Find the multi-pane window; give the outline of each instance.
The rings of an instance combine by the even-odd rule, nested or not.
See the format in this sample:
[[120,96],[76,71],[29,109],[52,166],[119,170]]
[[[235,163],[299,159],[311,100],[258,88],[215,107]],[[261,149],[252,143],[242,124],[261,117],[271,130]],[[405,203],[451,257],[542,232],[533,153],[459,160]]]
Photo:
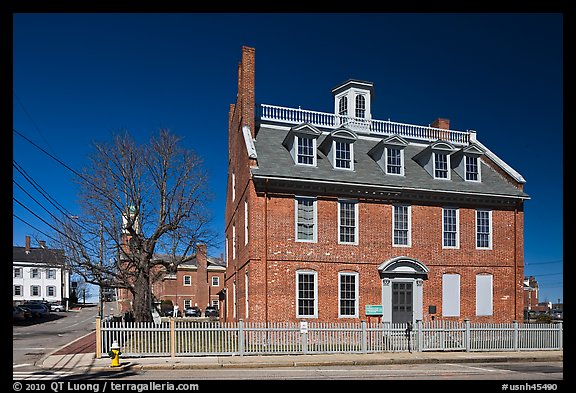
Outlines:
[[366,107],[365,102],[365,97],[362,95],[356,95],[355,102],[355,116],[358,118],[365,118]]
[[317,276],[316,272],[297,272],[296,293],[297,291],[297,317],[317,317]]
[[476,210],[476,248],[491,248],[491,211],[487,210]]
[[233,224],[232,229],[232,259],[234,260],[236,257],[236,231],[235,224]]
[[56,295],[56,287],[54,286],[47,286],[46,289],[48,298],[49,297],[55,297]]
[[191,306],[191,300],[189,299],[185,299],[184,302],[184,309],[190,308]]
[[235,194],[236,190],[235,188],[236,184],[235,179],[235,174],[236,173],[232,172],[231,177],[231,182],[232,194],[231,192],[232,201],[236,200],[235,199]]
[[404,205],[393,205],[393,245],[398,246],[410,246],[410,206]]
[[220,285],[219,281],[219,277],[217,276],[213,276],[212,279],[212,286],[218,286]]
[[478,158],[473,156],[465,156],[465,176],[466,180],[471,181],[479,181]]
[[13,271],[13,277],[16,278],[22,278],[22,268],[14,268]]
[[35,268],[32,268],[30,271],[30,277],[33,278],[40,278],[40,274],[39,269]]
[[16,296],[22,296],[23,294],[23,289],[21,285],[14,285],[13,288],[13,295]]
[[191,277],[190,275],[186,275],[184,276],[183,277],[183,285],[186,286],[191,286]]
[[357,273],[339,273],[339,317],[358,317],[358,294]]
[[40,296],[41,294],[40,290],[40,286],[36,285],[32,285],[31,287],[30,285],[30,292],[31,296]]
[[348,142],[339,141],[335,141],[335,167],[338,168],[351,169],[351,144]]
[[56,270],[54,269],[48,269],[47,272],[47,279],[56,279]]
[[300,136],[296,137],[297,141],[297,163],[304,165],[314,165],[314,158],[315,154],[314,143],[315,139],[306,137]]
[[387,156],[386,161],[386,174],[401,174],[402,165],[401,150],[397,148],[386,148]]
[[434,177],[441,179],[448,179],[448,155],[444,153],[440,153],[436,152],[434,155]]
[[249,317],[249,282],[248,271],[246,271],[245,274],[245,283],[244,287],[245,291],[245,319],[247,320]]
[[357,244],[357,205],[356,201],[341,200],[339,203],[339,243],[348,243]]
[[339,103],[339,109],[338,114],[341,116],[346,116],[348,115],[347,108],[348,105],[346,96],[344,96],[340,98]]
[[443,225],[442,229],[443,237],[443,247],[448,248],[458,248],[458,209],[454,208],[443,208]]
[[307,241],[312,242],[316,241],[316,201],[314,198],[296,197],[296,241]]
[[247,199],[245,199],[244,204],[244,237],[245,245],[249,244],[248,243],[249,229],[249,223],[248,208],[248,204]]

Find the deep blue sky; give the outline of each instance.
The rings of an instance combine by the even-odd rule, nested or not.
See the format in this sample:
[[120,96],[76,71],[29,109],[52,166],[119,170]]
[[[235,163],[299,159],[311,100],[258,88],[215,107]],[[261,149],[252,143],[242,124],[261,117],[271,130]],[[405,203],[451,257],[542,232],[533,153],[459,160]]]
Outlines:
[[[519,14],[150,14],[45,14],[14,14],[13,68],[14,74],[14,128],[77,171],[83,167],[92,141],[108,141],[112,132],[125,128],[142,140],[162,126],[183,137],[185,145],[200,154],[210,175],[210,186],[217,197],[213,203],[214,229],[223,234],[227,167],[227,124],[229,104],[236,102],[237,70],[242,45],[256,47],[256,102],[328,112],[333,112],[332,87],[350,78],[372,81],[376,92],[371,107],[373,118],[426,125],[438,117],[450,118],[452,130],[476,129],[479,140],[527,179],[525,190],[532,198],[525,205],[525,274],[535,275],[541,287],[540,300],[562,300],[563,218],[563,23],[562,14],[543,13]],[[14,133],[13,137],[14,159],[41,187],[70,212],[77,212],[73,173]],[[50,234],[52,230],[15,202],[13,212],[38,229],[13,219],[13,245],[23,245],[25,235],[47,238],[37,230]],[[49,215],[14,184],[12,195],[45,219]],[[51,211],[55,211],[16,170],[13,178]],[[214,256],[223,252],[223,246],[208,250]]]

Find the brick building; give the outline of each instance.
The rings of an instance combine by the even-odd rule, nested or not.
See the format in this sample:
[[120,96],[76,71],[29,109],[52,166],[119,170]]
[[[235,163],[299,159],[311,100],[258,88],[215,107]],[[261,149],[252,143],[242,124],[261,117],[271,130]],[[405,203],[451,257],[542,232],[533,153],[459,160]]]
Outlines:
[[[208,304],[221,310],[223,297],[220,293],[224,287],[225,263],[223,259],[207,256],[207,250],[205,245],[201,244],[196,247],[197,251],[193,257],[186,261],[178,264],[174,271],[167,271],[164,267],[156,266],[152,275],[152,292],[156,304],[169,299],[173,305],[178,305],[180,311],[192,306],[199,306],[203,312]],[[132,295],[125,289],[118,289],[118,296],[120,311],[123,312],[131,310]],[[163,255],[156,255],[155,258],[160,258],[164,260],[169,260],[171,256]]]
[[353,322],[366,319],[368,309],[385,323],[440,319],[453,321],[467,319],[476,322],[507,322],[521,319],[523,311],[523,202],[530,198],[523,190],[524,178],[477,140],[475,131],[451,131],[448,119],[438,119],[429,127],[374,119],[371,110],[374,88],[370,81],[348,80],[332,89],[334,113],[323,113],[310,110],[255,104],[255,48],[243,47],[238,70],[238,95],[229,112],[229,150],[225,237],[227,265],[224,320]]

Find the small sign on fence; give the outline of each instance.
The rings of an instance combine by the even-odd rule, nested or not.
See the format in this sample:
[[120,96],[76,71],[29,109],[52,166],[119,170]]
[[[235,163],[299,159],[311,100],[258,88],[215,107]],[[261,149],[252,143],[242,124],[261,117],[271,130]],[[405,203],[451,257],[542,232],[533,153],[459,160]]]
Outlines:
[[301,321],[300,324],[300,333],[305,334],[303,333],[308,333],[308,322],[306,321]]
[[383,312],[382,305],[366,305],[365,308],[365,312],[366,316],[382,316],[383,314]]

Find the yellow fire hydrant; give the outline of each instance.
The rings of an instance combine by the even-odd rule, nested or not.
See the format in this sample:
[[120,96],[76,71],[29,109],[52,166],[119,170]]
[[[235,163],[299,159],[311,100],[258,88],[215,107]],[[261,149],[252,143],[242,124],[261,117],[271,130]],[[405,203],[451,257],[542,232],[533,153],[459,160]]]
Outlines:
[[112,344],[108,353],[109,357],[110,357],[111,361],[110,367],[116,367],[120,366],[119,357],[121,355],[120,348],[119,344],[115,339]]

